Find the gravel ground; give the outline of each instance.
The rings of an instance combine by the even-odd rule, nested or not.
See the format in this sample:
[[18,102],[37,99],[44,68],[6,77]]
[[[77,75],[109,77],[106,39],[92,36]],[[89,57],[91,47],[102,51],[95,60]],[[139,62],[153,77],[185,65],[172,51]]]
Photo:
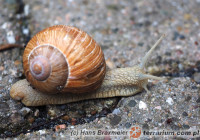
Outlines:
[[[142,129],[142,134],[139,139],[161,138],[166,139],[178,137],[185,139],[200,138],[199,110],[200,102],[200,97],[199,93],[200,89],[200,29],[199,31],[200,13],[199,8],[200,4],[199,0],[158,1],[154,0],[128,1],[124,1],[116,0],[112,1],[100,0],[96,1],[88,0],[57,0],[59,1],[39,0],[32,1],[24,0],[0,0],[0,44],[15,43],[25,46],[31,37],[39,31],[47,27],[58,24],[64,24],[78,27],[90,34],[100,45],[104,52],[107,64],[110,69],[132,66],[139,63],[145,54],[155,42],[163,33],[168,34],[162,42],[160,46],[154,52],[148,64],[147,72],[158,76],[165,77],[169,80],[161,81],[150,80],[148,86],[150,93],[142,92],[134,96],[128,97],[90,100],[62,105],[51,105],[39,107],[26,107],[22,103],[12,100],[9,95],[11,85],[17,81],[24,78],[22,64],[23,49],[16,48],[0,52],[0,138],[33,139],[102,139],[106,140],[111,139],[130,139],[128,135],[114,136],[107,135],[95,136],[86,136],[99,130],[106,132],[110,130],[118,130],[127,131],[129,135],[131,128],[137,126]],[[157,131],[192,132],[190,136],[154,136],[143,133]],[[72,136],[72,134],[80,133],[83,130],[86,135]],[[196,132],[196,138],[192,135]]]

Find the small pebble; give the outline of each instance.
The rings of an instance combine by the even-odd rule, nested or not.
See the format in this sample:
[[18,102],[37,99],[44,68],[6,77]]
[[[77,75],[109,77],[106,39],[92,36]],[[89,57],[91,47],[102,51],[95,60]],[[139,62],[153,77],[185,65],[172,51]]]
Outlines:
[[128,117],[131,117],[133,115],[130,113],[128,113]]
[[191,96],[187,96],[185,99],[185,101],[190,101],[191,100]]
[[57,137],[55,133],[52,135],[52,138],[56,139],[56,137]]
[[28,35],[29,33],[29,29],[27,28],[25,28],[21,31],[23,31],[23,34]]
[[143,123],[142,129],[145,130],[149,130],[149,125],[145,123],[144,125]]
[[97,112],[98,111],[95,110],[91,111],[91,115],[95,115]]
[[198,45],[199,44],[198,41],[194,41],[196,42],[193,44]]
[[131,127],[131,123],[127,122],[125,125],[125,126],[127,129]]
[[190,113],[189,112],[188,117],[191,117],[192,115],[192,113]]
[[13,31],[9,31],[7,34],[7,40],[9,44],[14,44],[16,42]]
[[27,107],[23,107],[20,111],[21,112],[23,116],[26,116],[29,112],[30,114],[31,109]]
[[169,105],[173,105],[173,99],[170,97],[168,97],[166,101]]
[[134,100],[130,100],[128,104],[128,106],[133,107],[138,103]]
[[38,133],[39,131],[40,135],[46,134],[46,131],[44,130],[39,130]]
[[198,103],[200,103],[200,97],[195,101]]
[[180,33],[182,31],[182,27],[180,26],[178,26],[177,29]]
[[74,118],[71,119],[71,124],[74,125],[76,124],[76,119]]
[[0,71],[3,71],[4,69],[4,67],[2,66],[0,66]]
[[172,123],[173,119],[172,121],[172,118],[170,118],[166,120],[167,125],[168,124]]
[[139,103],[139,109],[141,109],[146,110],[147,108],[147,106],[145,102],[141,101]]
[[179,70],[184,70],[184,68],[182,64],[181,63],[179,64],[178,65]]
[[118,108],[117,108],[113,110],[112,114],[113,114],[117,115],[121,113],[120,109]]
[[183,129],[189,129],[191,127],[188,125],[183,124],[182,128],[183,126]]
[[175,40],[179,37],[179,33],[175,31],[174,34],[174,35],[172,39]]
[[23,116],[26,116],[29,112],[30,114],[31,109],[27,107],[23,107],[20,111],[21,112]]
[[62,117],[62,119],[68,121],[69,119],[69,117],[70,116],[66,115]]
[[142,46],[141,47],[145,44],[143,42],[139,42],[138,45],[138,46]]
[[29,117],[28,120],[28,122],[32,124],[35,120],[33,117]]
[[115,68],[115,64],[109,59],[106,60],[106,64],[110,69],[114,69]]
[[110,124],[114,126],[115,125],[119,124],[120,120],[121,122],[121,117],[117,115],[114,115],[114,117],[110,119]]
[[181,128],[182,126],[179,122],[177,125]]
[[187,13],[185,14],[184,15],[184,19],[186,20],[190,20],[192,16],[190,16],[192,15]]
[[187,112],[183,112],[182,115],[184,116],[188,116],[188,113]]
[[17,60],[14,62],[14,65],[19,66],[17,65],[21,64],[21,61]]
[[8,23],[6,22],[2,24],[4,25],[1,26],[2,29],[6,29],[8,25]]
[[29,15],[30,9],[29,10],[30,7],[27,3],[24,7],[24,13],[27,17]]
[[16,76],[17,72],[16,70],[9,69],[10,75],[15,76]]
[[37,117],[39,116],[39,109],[36,109],[35,113],[34,111],[34,116]]
[[112,31],[113,33],[117,33],[119,30],[119,28],[115,27],[117,28],[113,28]]
[[155,109],[161,110],[161,106],[156,106]]
[[66,125],[64,124],[60,124],[62,125],[58,125],[55,127],[56,133],[58,131],[66,128]]
[[195,82],[200,83],[200,73],[199,72],[195,72],[193,75]]
[[[9,107],[9,105],[5,102],[0,102],[0,112],[6,112]],[[1,95],[1,94],[0,93],[0,95]]]
[[183,39],[184,41],[185,37],[184,35],[180,35],[179,37],[182,41]]
[[74,126],[69,127],[72,129],[74,129]]
[[56,115],[56,114],[55,110],[51,109],[48,110],[48,115],[52,117],[55,117]]

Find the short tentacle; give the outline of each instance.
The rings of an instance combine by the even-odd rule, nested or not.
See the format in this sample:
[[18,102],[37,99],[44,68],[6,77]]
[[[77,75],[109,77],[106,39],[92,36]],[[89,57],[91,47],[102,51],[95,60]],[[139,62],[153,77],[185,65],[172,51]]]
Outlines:
[[165,78],[155,76],[148,74],[140,74],[139,77],[140,80],[150,79],[159,80],[165,80]]

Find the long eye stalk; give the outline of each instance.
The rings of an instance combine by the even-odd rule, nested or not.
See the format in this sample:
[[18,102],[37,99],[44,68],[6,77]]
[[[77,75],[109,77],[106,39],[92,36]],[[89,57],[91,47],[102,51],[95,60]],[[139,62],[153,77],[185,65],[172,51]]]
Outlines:
[[140,63],[140,68],[143,69],[144,69],[148,59],[152,53],[154,49],[158,46],[165,36],[165,34],[163,34],[159,39],[151,48],[146,54],[142,60],[141,65]]

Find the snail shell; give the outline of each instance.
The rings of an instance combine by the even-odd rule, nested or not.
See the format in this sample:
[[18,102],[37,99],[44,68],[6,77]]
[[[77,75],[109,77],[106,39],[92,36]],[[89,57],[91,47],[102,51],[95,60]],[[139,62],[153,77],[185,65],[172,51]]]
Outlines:
[[83,31],[77,28],[69,26],[61,25],[57,25],[45,29],[36,34],[28,43],[24,52],[23,59],[23,65],[26,78],[30,82],[32,86],[36,88],[40,91],[46,93],[57,93],[59,92],[64,93],[68,92],[77,93],[82,93],[97,89],[101,84],[104,78],[106,70],[106,65],[103,53],[100,46],[89,35]]

